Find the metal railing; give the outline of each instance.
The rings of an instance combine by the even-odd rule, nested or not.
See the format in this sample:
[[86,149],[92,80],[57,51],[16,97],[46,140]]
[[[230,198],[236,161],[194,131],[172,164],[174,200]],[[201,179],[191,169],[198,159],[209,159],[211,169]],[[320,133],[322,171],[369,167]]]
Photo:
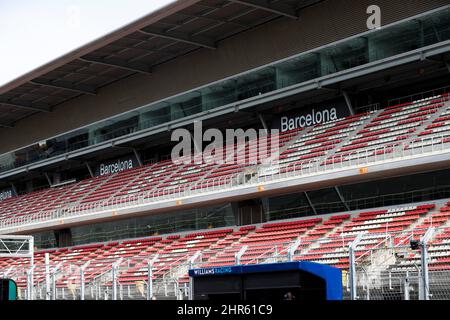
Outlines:
[[188,185],[178,185],[173,188],[167,188],[113,198],[105,200],[81,204],[74,206],[17,217],[0,220],[0,231],[29,224],[36,224],[42,222],[62,220],[68,218],[81,216],[89,214],[135,207],[177,199],[181,199],[200,195],[220,193],[227,191],[270,183],[325,174],[355,168],[364,170],[365,166],[381,164],[397,161],[435,155],[450,152],[450,135],[440,135],[431,137],[420,138],[411,143],[395,143],[378,147],[369,148],[362,150],[356,150],[334,155],[327,159],[314,159],[280,165],[274,164],[275,171],[269,174],[260,175],[256,173],[250,180],[242,182],[236,179],[237,175],[225,176],[199,181],[195,187]]
[[[299,238],[289,242],[273,242],[265,244],[247,244],[244,250],[238,246],[230,246],[224,249],[208,249],[184,254],[176,253],[167,253],[163,255],[137,256],[121,259],[91,260],[87,269],[81,265],[87,261],[70,263],[50,262],[50,268],[46,269],[44,264],[38,264],[32,275],[34,279],[32,299],[46,299],[50,293],[51,299],[63,300],[84,299],[96,300],[183,299],[188,298],[189,288],[187,271],[192,268],[220,266],[223,259],[232,256],[236,264],[248,264],[275,263],[291,261],[310,261],[337,266],[343,270],[344,297],[370,300],[385,299],[450,299],[450,264],[441,264],[438,259],[442,256],[441,250],[446,250],[450,256],[450,250],[435,236],[449,233],[450,227],[433,228],[430,239],[424,242],[429,254],[425,260],[421,260],[423,250],[414,249],[404,239],[421,241],[431,229],[414,229],[410,231],[374,233],[366,231],[356,234],[344,233],[339,236],[325,237],[302,244],[301,240],[305,233],[299,234]],[[27,268],[19,265],[0,271],[0,276],[7,276],[17,281],[21,298],[29,297],[24,282],[30,281]],[[354,242],[354,275],[351,277],[351,252],[350,247]],[[354,279],[356,285],[351,287],[349,279]],[[243,254],[239,257],[235,254],[239,251]],[[46,292],[46,287],[50,288],[50,292]],[[45,273],[50,272],[49,278]]]

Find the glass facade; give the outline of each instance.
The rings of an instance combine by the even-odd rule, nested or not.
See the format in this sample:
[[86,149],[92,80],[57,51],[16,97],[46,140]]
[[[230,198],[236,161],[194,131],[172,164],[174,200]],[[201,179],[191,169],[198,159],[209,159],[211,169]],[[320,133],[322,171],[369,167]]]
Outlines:
[[[225,204],[225,205],[202,208],[198,208],[163,214],[128,219],[103,223],[98,223],[77,227],[71,228],[71,233],[73,245],[78,245],[96,242],[104,242],[131,238],[148,237],[179,232],[183,232],[232,226],[236,225],[236,218],[231,204]],[[50,248],[57,247],[56,239],[53,232],[45,232],[34,235],[36,245],[40,248]]]
[[93,145],[142,130],[150,128],[233,103],[280,89],[393,56],[450,39],[450,9],[447,8],[363,34],[308,52],[208,85],[134,110],[74,131],[0,156],[0,173],[28,164]]

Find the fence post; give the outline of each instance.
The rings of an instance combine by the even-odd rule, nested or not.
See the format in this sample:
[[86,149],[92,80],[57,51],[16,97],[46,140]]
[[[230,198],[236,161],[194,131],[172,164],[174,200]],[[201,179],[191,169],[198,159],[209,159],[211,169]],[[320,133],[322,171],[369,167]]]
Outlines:
[[425,300],[429,300],[429,283],[428,260],[428,251],[427,244],[429,240],[430,240],[434,233],[435,229],[434,227],[430,227],[420,241],[421,257],[421,266],[422,270],[421,274],[422,280],[421,282],[422,286],[422,293],[423,297],[421,297]]
[[88,260],[80,269],[80,300],[85,300],[85,271],[89,264],[90,264],[91,260]]
[[122,258],[112,264],[112,300],[117,300],[117,274],[119,265],[122,261]]
[[33,264],[27,271],[27,299],[29,300],[33,300],[34,298],[33,289],[34,285],[33,280],[33,271],[35,266]]
[[357,298],[357,279],[356,270],[355,251],[357,246],[361,240],[363,236],[362,232],[358,234],[354,241],[349,244],[349,253],[350,271],[349,269],[350,277],[350,288],[351,300],[356,300]]
[[151,300],[153,296],[153,266],[159,256],[157,253],[152,260],[149,260],[147,266],[148,270],[147,289],[147,300]]
[[410,300],[410,294],[409,281],[408,274],[404,280],[404,300]]
[[52,300],[56,300],[57,295],[56,288],[56,278],[55,274],[56,272],[54,269],[51,274],[51,278],[52,294]]

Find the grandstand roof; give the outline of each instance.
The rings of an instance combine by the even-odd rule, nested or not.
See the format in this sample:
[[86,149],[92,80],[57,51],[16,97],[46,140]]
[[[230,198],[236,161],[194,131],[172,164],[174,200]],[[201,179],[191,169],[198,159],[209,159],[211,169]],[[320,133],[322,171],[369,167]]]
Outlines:
[[178,0],[117,30],[70,52],[0,87],[0,127],[13,127],[17,121],[39,112],[51,112],[55,106],[82,95],[95,95],[100,88],[136,73],[149,74],[154,67],[198,49],[214,50],[220,41],[261,24],[282,17],[297,19],[299,10],[322,0],[271,0],[267,1],[251,0]]

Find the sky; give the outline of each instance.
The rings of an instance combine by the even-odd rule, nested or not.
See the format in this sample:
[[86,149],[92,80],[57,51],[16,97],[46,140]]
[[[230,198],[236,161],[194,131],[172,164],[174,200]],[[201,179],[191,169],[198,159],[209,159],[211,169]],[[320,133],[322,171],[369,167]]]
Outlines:
[[0,86],[56,58],[156,10],[174,1],[175,0],[0,0]]

